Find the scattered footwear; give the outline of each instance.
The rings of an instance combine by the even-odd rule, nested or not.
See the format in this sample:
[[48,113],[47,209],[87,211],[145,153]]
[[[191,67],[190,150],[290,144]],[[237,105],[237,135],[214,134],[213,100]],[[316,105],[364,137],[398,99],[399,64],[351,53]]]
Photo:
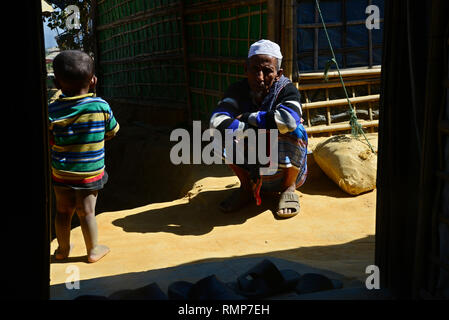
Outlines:
[[299,280],[294,290],[299,294],[304,294],[311,293],[328,290],[339,289],[343,287],[342,281],[337,280],[332,280],[323,275],[316,273],[307,273],[302,276]]
[[110,300],[107,297],[98,295],[82,295],[75,298],[73,299],[76,300]]
[[73,300],[186,300],[232,300],[263,299],[291,291],[305,297],[310,294],[343,288],[343,284],[340,280],[330,279],[322,274],[314,273],[307,273],[302,275],[291,269],[279,270],[269,259],[265,259],[237,278],[236,282],[226,284],[221,281],[213,274],[201,279],[195,283],[191,283],[186,281],[177,281],[171,284],[168,288],[168,297],[155,282],[143,287],[135,289],[122,290],[115,292],[109,296],[91,295],[80,295]]
[[235,291],[237,293],[251,299],[259,299],[290,291],[294,289],[300,278],[300,274],[293,270],[280,270],[269,260],[266,259],[256,265],[238,278],[236,283],[229,284]]
[[178,281],[171,284],[168,288],[168,297],[172,300],[243,300],[247,298],[236,293],[214,275],[211,275],[200,280],[194,284],[186,281]]
[[116,292],[107,297],[111,300],[168,300],[167,296],[163,292],[160,288],[156,283],[151,283],[149,285],[135,289],[121,290]]

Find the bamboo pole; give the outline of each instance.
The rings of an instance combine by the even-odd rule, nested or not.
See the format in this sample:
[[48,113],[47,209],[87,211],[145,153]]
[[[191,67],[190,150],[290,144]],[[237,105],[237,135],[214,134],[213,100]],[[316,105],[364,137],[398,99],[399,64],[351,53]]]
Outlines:
[[[92,26],[93,44],[94,64],[94,69],[97,76],[101,79],[103,75],[100,75],[100,65],[99,52],[100,54],[99,47],[99,41],[97,29],[98,25],[98,5],[97,0],[92,0],[92,10],[91,14]],[[96,86],[95,91],[95,93],[99,95],[103,95],[102,88],[101,86]]]
[[283,58],[283,75],[291,79],[292,79],[293,63],[293,0],[285,0],[284,5],[284,34],[282,46]]
[[[302,106],[303,110],[319,108],[328,107],[340,106],[349,104],[348,103],[348,99],[344,98],[345,99],[338,99],[327,101],[320,101],[302,104]],[[380,95],[381,94],[376,94],[374,95],[364,96],[349,98],[351,104],[368,102],[373,101],[379,101]]]
[[[336,123],[329,125],[322,125],[310,127],[305,128],[307,133],[307,134],[328,133],[335,131],[351,130],[351,125],[347,122],[343,123]],[[368,121],[360,120],[359,121],[359,122],[363,128],[376,127],[378,127],[379,123],[379,120]]]
[[[326,23],[326,27],[330,28],[331,27],[344,27],[345,25],[350,26],[361,25],[365,25],[366,21],[367,20],[353,20],[355,21],[339,22],[328,22]],[[297,25],[302,29],[314,29],[323,27],[321,22],[316,22],[314,23],[303,24]],[[380,20],[379,18],[379,22],[383,22],[385,20],[381,18]]]
[[[372,68],[358,68],[342,70],[340,71],[341,75],[346,77],[355,76],[380,76],[381,72],[381,66],[376,66]],[[304,73],[300,74],[300,80],[310,80],[314,79],[320,80],[324,80],[323,72],[313,72],[311,73]],[[338,72],[336,71],[328,71],[328,79],[339,77]]]
[[[323,82],[321,83],[309,83],[303,84],[295,83],[298,90],[302,91],[320,89],[332,88],[336,88],[341,87],[341,82]],[[354,86],[369,85],[373,84],[380,83],[380,79],[363,79],[361,80],[357,80],[345,81],[345,86],[349,87],[350,86]]]
[[272,40],[270,41],[276,42],[276,1],[274,0],[267,0],[267,36],[268,40]]

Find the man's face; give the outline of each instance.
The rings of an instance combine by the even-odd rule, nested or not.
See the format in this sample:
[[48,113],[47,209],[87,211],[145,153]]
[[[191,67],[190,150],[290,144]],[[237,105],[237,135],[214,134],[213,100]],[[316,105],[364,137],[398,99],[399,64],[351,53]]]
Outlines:
[[277,59],[268,55],[255,55],[251,57],[250,56],[248,64],[245,65],[245,70],[251,90],[258,96],[265,97],[268,93],[270,89],[274,82],[278,80],[282,74],[282,68],[277,72]]

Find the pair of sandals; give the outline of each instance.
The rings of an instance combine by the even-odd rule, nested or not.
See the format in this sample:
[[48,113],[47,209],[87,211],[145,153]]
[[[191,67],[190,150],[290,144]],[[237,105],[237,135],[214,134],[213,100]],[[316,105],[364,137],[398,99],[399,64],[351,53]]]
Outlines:
[[[297,215],[299,213],[300,207],[299,198],[297,192],[292,192],[284,191],[280,196],[277,212],[276,213],[278,217],[283,218],[290,218]],[[220,208],[223,212],[228,213],[236,211],[251,201],[254,197],[249,196],[242,198],[240,193],[245,191],[239,190],[235,190],[229,199],[224,200],[220,205]],[[285,209],[290,209],[289,213],[285,212],[284,213]],[[239,202],[236,204],[232,204],[232,202]],[[231,204],[228,203],[230,200]]]
[[171,284],[168,288],[168,296],[170,300],[237,300],[260,299],[268,298],[280,294],[294,291],[298,294],[303,294],[342,288],[343,284],[337,280],[332,280],[323,275],[315,273],[309,273],[302,275],[293,270],[280,270],[270,261],[265,259],[243,274],[239,276],[236,282],[224,283],[217,278],[216,275],[211,275],[202,279],[195,283],[183,281],[178,281]]

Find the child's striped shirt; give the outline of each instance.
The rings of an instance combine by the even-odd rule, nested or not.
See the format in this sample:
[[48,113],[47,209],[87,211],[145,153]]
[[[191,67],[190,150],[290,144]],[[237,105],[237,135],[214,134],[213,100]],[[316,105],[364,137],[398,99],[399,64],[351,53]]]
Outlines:
[[103,179],[105,163],[105,152],[104,145],[105,138],[113,137],[119,129],[119,125],[115,118],[109,105],[106,101],[98,97],[93,97],[93,93],[69,98],[61,95],[59,99],[48,106],[51,149],[52,179],[57,182],[73,185],[84,185]]

